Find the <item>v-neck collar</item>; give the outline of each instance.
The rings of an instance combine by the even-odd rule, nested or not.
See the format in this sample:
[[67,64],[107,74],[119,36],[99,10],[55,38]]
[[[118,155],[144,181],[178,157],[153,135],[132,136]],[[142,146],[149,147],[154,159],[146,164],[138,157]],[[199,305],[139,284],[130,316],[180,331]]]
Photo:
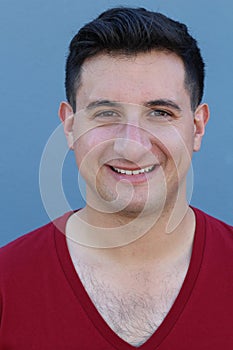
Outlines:
[[54,225],[54,237],[56,245],[58,257],[63,271],[69,284],[88,317],[95,327],[108,343],[110,343],[114,349],[129,350],[135,349],[144,350],[155,350],[163,341],[168,335],[181,315],[185,307],[188,302],[198,276],[201,265],[205,244],[205,220],[202,212],[197,209],[192,208],[195,214],[196,220],[196,226],[192,254],[189,267],[185,278],[179,293],[172,307],[161,324],[150,338],[145,343],[138,347],[135,347],[129,344],[119,337],[108,325],[99,313],[86,291],[79,278],[75,269],[69,253],[64,232],[67,220],[73,212],[67,213],[56,221]]

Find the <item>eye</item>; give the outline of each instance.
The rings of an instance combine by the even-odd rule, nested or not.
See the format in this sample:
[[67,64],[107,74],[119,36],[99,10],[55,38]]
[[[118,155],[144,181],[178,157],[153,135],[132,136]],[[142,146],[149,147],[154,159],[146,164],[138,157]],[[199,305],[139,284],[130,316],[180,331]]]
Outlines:
[[164,110],[157,109],[153,109],[149,112],[150,116],[155,117],[162,118],[162,119],[166,118],[167,119],[171,117],[172,115],[171,113]]
[[119,116],[120,115],[116,112],[111,110],[106,110],[98,112],[95,115],[95,117],[100,118],[115,118]]

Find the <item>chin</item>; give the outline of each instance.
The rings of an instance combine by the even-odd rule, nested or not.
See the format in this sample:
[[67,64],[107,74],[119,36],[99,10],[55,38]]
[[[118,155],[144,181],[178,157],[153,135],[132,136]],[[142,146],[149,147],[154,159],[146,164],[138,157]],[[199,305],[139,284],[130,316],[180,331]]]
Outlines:
[[118,212],[119,215],[131,218],[135,218],[139,216],[145,217],[150,215],[154,215],[156,216],[163,210],[165,201],[161,198],[157,198],[153,197],[153,199],[148,199],[144,201],[140,198],[141,199],[137,201],[132,199],[130,203],[124,202],[121,203],[121,208]]
[[158,188],[155,190],[155,184],[149,188],[144,186],[136,187],[136,191],[133,186],[129,186],[124,184],[119,184],[116,188],[112,188],[105,183],[98,183],[95,189],[89,187],[87,198],[90,199],[88,203],[90,207],[97,209],[99,211],[108,213],[117,214],[123,216],[130,217],[134,218],[140,215],[144,216],[145,215],[157,214],[163,209],[167,193],[165,184],[156,187]]

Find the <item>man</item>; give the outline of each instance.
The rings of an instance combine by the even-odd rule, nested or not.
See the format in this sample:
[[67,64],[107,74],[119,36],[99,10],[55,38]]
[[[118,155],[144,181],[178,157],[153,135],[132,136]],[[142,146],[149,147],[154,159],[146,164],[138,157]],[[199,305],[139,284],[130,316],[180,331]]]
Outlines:
[[66,82],[67,102],[62,102],[59,111],[69,146],[74,152],[79,170],[86,182],[86,206],[82,209],[72,212],[2,248],[0,257],[1,265],[1,320],[0,349],[130,349],[134,348],[163,350],[233,349],[232,323],[233,303],[232,261],[233,243],[233,228],[189,206],[186,197],[186,178],[193,152],[199,150],[209,116],[208,105],[202,102],[204,71],[204,64],[195,40],[188,34],[186,26],[159,14],[142,9],[115,8],[101,14],[98,18],[83,27],[71,42],[66,68]]

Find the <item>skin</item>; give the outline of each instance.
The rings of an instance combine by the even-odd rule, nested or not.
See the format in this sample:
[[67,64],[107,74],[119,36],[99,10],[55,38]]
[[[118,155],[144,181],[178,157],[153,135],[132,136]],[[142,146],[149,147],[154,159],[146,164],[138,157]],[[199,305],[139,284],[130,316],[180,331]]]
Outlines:
[[[184,85],[185,70],[182,60],[173,53],[154,51],[131,57],[99,55],[84,62],[80,87],[77,92],[76,101],[76,116],[68,102],[61,102],[59,112],[69,147],[74,150],[77,165],[87,185],[87,205],[69,220],[67,226],[70,235],[74,240],[76,232],[83,231],[87,237],[91,226],[110,229],[132,223],[139,214],[141,228],[147,222],[153,222],[144,235],[130,244],[110,249],[96,249],[69,243],[70,252],[90,264],[105,266],[115,262],[125,266],[125,262],[138,266],[143,261],[151,261],[153,266],[156,260],[163,260],[168,264],[181,256],[187,256],[192,246],[195,227],[195,217],[186,200],[186,177],[193,151],[199,151],[209,115],[208,105],[200,104],[195,111],[191,111],[190,96]],[[136,176],[123,175],[113,171],[112,167],[130,170],[136,170],[154,165],[154,171]],[[167,234],[167,225],[172,222],[172,234]],[[135,226],[131,224],[125,233],[134,232]],[[81,223],[80,218],[89,225],[84,227]],[[173,218],[179,218],[175,223]]]
[[[185,73],[183,63],[179,57],[171,53],[155,51],[131,57],[99,55],[85,61],[82,72],[81,83],[76,96],[76,115],[67,102],[61,102],[59,114],[63,124],[69,147],[73,149],[79,170],[86,182],[86,207],[71,216],[66,225],[67,245],[76,271],[94,305],[106,322],[118,336],[135,347],[141,345],[149,338],[163,321],[178,295],[185,278],[190,263],[195,227],[195,217],[186,200],[186,178],[193,152],[199,150],[209,116],[209,110],[206,104],[199,105],[195,111],[191,111],[190,96],[184,85]],[[133,175],[121,174],[113,170],[113,167],[130,171],[151,166],[152,170],[148,173]]]

